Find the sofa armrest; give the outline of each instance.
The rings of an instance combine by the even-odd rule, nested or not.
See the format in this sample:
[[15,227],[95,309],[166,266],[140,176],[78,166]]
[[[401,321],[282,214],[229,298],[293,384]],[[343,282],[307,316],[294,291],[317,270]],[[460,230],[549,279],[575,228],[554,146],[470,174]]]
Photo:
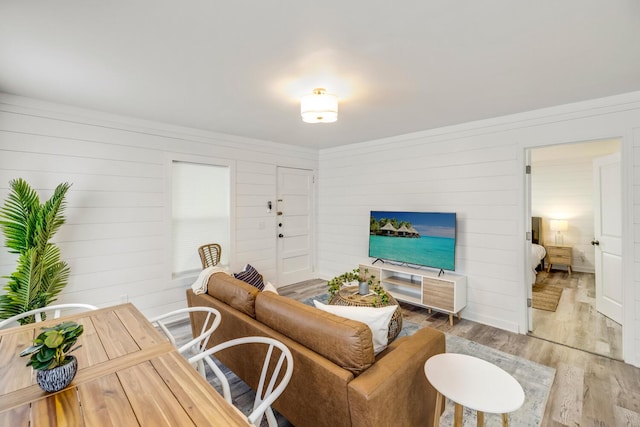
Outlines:
[[[444,333],[428,327],[418,330],[414,335],[405,338],[386,352],[368,369],[349,383],[348,392],[352,426],[357,427],[370,427],[386,425],[403,426],[433,426],[436,401],[436,391],[427,380],[424,371],[424,363],[432,356],[446,351],[446,342]],[[439,411],[444,411],[442,406]]]

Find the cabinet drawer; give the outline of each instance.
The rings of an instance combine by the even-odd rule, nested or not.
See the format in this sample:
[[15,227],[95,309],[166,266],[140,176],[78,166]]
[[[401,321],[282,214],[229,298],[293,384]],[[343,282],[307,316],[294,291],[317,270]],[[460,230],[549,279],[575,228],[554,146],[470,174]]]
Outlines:
[[549,262],[555,264],[571,264],[571,258],[570,256],[558,255],[553,255],[549,257]]
[[431,278],[423,277],[423,304],[452,312],[454,308],[454,285],[452,282],[439,280]]
[[555,247],[551,246],[546,248],[549,257],[553,257],[560,256],[571,258],[571,247]]

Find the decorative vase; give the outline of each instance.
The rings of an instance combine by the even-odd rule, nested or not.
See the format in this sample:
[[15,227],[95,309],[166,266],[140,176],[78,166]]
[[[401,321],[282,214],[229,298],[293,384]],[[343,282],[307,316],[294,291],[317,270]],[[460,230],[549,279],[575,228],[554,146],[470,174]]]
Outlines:
[[51,369],[43,370],[38,370],[36,378],[38,384],[44,391],[51,392],[56,392],[68,386],[75,376],[78,368],[77,359],[73,356],[68,356],[71,360],[71,361],[63,365]]
[[361,295],[365,295],[369,294],[369,286],[368,282],[359,282],[358,293]]

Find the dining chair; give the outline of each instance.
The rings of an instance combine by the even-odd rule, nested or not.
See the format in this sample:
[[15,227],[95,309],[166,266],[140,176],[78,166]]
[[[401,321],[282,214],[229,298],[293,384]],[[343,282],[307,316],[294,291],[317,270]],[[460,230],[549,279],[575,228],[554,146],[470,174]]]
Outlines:
[[52,305],[31,310],[21,313],[0,321],[0,329],[4,328],[15,323],[19,325],[31,323],[37,323],[50,318],[56,319],[60,317],[63,311],[94,310],[98,309],[98,307],[89,304],[77,303],[70,303],[68,304],[64,304]]
[[[172,344],[177,348],[178,352],[188,359],[206,350],[209,339],[221,322],[221,315],[219,311],[210,307],[198,306],[175,310],[150,319],[150,322],[164,333]],[[201,315],[205,317],[198,335],[194,334],[194,338],[183,344],[178,344],[176,337],[170,330],[172,325],[176,322],[184,319],[187,314],[191,317],[193,315]],[[197,362],[192,363],[201,375],[205,375],[204,361],[200,360]]]
[[203,245],[198,248],[198,253],[200,257],[202,266],[203,269],[217,265],[220,261],[221,255],[221,246],[215,242],[210,244]]
[[[222,384],[223,395],[226,401],[232,404],[229,382],[224,374],[211,357],[215,353],[228,348],[245,344],[263,344],[268,345],[256,393],[252,411],[247,418],[252,425],[259,426],[265,414],[270,427],[277,427],[277,421],[270,405],[282,394],[291,379],[293,368],[293,358],[289,349],[279,341],[268,337],[250,336],[230,340],[219,344],[189,359],[191,363],[204,360]],[[279,383],[276,384],[286,359],[286,369]],[[272,360],[277,358],[274,368],[270,372],[270,366],[273,366]],[[279,349],[279,358],[274,352],[274,348]]]

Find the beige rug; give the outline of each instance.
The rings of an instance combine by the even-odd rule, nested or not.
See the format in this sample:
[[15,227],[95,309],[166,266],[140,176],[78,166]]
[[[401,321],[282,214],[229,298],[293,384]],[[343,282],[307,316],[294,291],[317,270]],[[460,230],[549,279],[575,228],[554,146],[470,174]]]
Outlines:
[[549,311],[556,311],[563,289],[564,288],[552,285],[544,285],[536,284],[532,289],[532,304],[533,308]]

